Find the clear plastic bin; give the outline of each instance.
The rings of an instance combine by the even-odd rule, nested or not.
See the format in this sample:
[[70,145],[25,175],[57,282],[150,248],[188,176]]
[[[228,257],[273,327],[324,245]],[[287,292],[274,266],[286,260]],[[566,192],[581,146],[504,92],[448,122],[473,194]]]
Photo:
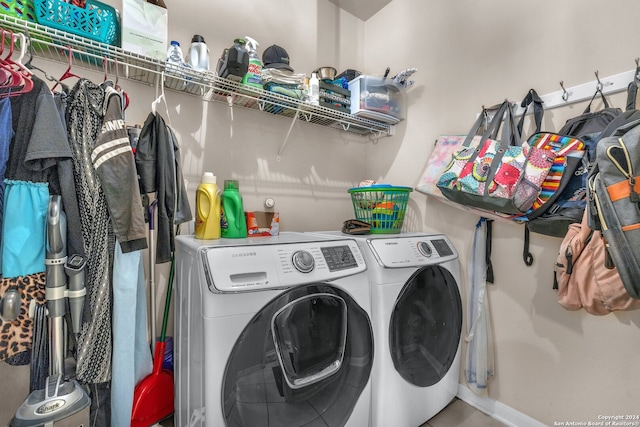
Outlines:
[[389,123],[395,123],[406,118],[406,88],[394,82],[392,79],[366,75],[360,75],[349,82],[349,89],[351,92],[351,114],[369,119],[383,121]]

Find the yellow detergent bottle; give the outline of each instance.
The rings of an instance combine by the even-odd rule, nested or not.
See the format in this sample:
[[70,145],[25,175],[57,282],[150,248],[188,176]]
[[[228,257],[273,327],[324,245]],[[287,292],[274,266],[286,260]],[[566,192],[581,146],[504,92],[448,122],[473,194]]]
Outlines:
[[205,172],[199,185],[196,191],[196,207],[195,238],[209,240],[221,238],[220,217],[220,206],[221,202],[219,189],[216,183],[216,177],[210,172]]

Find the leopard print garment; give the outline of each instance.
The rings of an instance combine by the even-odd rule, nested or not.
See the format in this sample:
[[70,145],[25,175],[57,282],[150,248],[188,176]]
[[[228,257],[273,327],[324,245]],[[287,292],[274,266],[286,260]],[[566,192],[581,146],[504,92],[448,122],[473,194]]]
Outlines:
[[0,279],[0,295],[3,295],[11,287],[17,287],[21,298],[21,305],[19,317],[11,322],[0,320],[0,361],[3,361],[16,355],[25,352],[30,352],[32,345],[33,321],[28,315],[28,311],[31,300],[35,299],[38,304],[45,304],[45,272],[30,275]]

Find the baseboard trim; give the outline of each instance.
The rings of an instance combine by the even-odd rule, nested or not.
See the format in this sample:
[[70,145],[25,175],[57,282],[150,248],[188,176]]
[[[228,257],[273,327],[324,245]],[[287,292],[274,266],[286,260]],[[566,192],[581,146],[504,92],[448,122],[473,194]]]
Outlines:
[[486,397],[482,397],[476,394],[465,385],[459,383],[457,397],[472,406],[505,424],[512,427],[546,427],[548,426],[496,400]]

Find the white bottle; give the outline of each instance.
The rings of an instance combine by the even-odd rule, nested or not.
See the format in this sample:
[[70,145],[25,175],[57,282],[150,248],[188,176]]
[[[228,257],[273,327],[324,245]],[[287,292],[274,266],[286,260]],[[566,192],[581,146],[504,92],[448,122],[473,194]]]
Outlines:
[[195,70],[200,71],[208,71],[210,66],[209,50],[202,35],[194,35],[192,39],[188,54],[188,62]]
[[180,74],[179,70],[184,64],[184,59],[183,54],[178,41],[173,40],[170,42],[170,46],[167,53],[166,68],[167,73],[176,75]]
[[167,55],[167,62],[170,62],[180,64],[184,63],[184,57],[180,45],[179,41],[171,40]]
[[319,106],[319,80],[316,73],[312,73],[310,80],[309,78],[308,101],[310,104],[315,106]]

